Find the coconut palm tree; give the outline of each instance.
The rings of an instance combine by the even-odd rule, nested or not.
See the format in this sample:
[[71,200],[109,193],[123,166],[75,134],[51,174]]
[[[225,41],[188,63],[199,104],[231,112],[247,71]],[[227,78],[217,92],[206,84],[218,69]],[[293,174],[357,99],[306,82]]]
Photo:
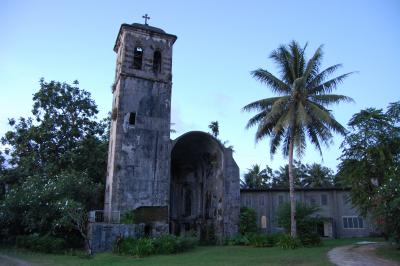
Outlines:
[[241,182],[241,188],[248,189],[263,189],[268,188],[269,184],[268,183],[272,178],[272,169],[267,166],[266,167],[265,169],[261,169],[260,165],[256,164],[247,169],[247,173],[244,174],[244,178]]
[[296,219],[293,164],[294,149],[300,159],[306,149],[306,138],[308,137],[310,141],[322,155],[321,144],[329,145],[332,138],[332,131],[344,135],[345,129],[334,117],[331,111],[326,107],[341,102],[349,102],[353,100],[347,96],[330,94],[347,77],[353,73],[351,72],[332,78],[328,77],[343,65],[337,64],[320,71],[323,56],[322,45],[317,49],[312,57],[307,61],[305,55],[306,45],[302,48],[295,40],[286,45],[282,45],[271,53],[270,58],[277,64],[280,74],[280,79],[267,70],[260,68],[251,72],[253,77],[265,84],[279,96],[259,100],[246,105],[242,110],[247,111],[258,111],[248,122],[246,128],[258,126],[255,138],[258,142],[266,137],[270,137],[270,150],[271,156],[276,153],[278,147],[282,146],[284,156],[289,159],[289,179],[291,210],[291,236],[296,237]]
[[334,184],[334,178],[333,171],[329,168],[321,165],[321,164],[314,163],[310,165],[307,165],[307,174],[302,182],[303,187],[317,188],[326,187],[332,187]]
[[210,123],[208,127],[211,129],[211,134],[216,138],[218,138],[219,132],[219,125],[218,121],[214,121],[210,122]]

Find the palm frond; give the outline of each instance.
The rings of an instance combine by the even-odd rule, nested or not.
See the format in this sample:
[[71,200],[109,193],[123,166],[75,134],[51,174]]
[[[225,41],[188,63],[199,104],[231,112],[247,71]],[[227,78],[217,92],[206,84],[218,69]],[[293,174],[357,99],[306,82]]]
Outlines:
[[343,136],[345,135],[347,131],[345,127],[344,127],[332,116],[331,115],[331,119],[329,124],[328,125],[329,128],[337,133],[341,134]]
[[299,102],[297,106],[296,122],[296,126],[300,126],[306,125],[311,122],[311,120],[302,102]]
[[278,64],[282,78],[286,83],[291,84],[292,84],[295,79],[294,70],[293,70],[291,62],[292,62],[292,58],[289,51],[288,51],[286,46],[282,45],[275,50],[271,53],[270,58],[272,59]]
[[306,104],[309,113],[314,119],[315,120],[321,120],[327,122],[325,123],[330,123],[331,117],[328,110],[327,110],[322,106],[315,103],[307,99]]
[[336,121],[331,113],[325,108],[323,106],[318,104],[314,102],[308,101],[307,104],[310,108],[310,112],[311,112],[314,119],[313,119],[315,123],[321,123],[326,127],[327,127],[325,134],[327,134],[332,130],[339,134],[343,135],[346,133],[346,129],[337,121]]
[[273,154],[275,154],[277,149],[281,143],[282,137],[284,135],[285,131],[286,130],[282,128],[282,129],[275,133],[271,136],[270,146],[270,150],[271,158]]
[[285,158],[286,157],[289,155],[289,151],[290,137],[292,135],[289,129],[287,129],[285,135],[285,139],[284,137],[282,148],[282,152]]
[[334,65],[329,67],[320,72],[315,75],[310,75],[308,79],[307,80],[307,87],[312,88],[320,84],[326,80],[326,78],[332,74],[337,70],[342,67],[342,64],[336,64]]
[[310,125],[306,126],[307,132],[308,137],[309,135],[310,141],[316,148],[319,152],[322,158],[322,150],[320,145],[320,141],[319,141],[317,133],[316,133],[314,128]]
[[303,128],[304,127],[296,127],[296,133],[294,139],[294,145],[296,148],[296,152],[298,157],[301,158],[305,151],[306,145],[306,141],[305,134]]
[[304,74],[304,73],[306,66],[305,51],[308,45],[308,44],[307,42],[301,50],[299,61],[299,74],[300,72],[302,77]]
[[268,123],[265,118],[259,123],[259,125],[256,132],[255,138],[256,144],[259,140],[260,141],[266,137],[271,135],[272,133],[273,125],[272,123]]
[[279,101],[283,101],[289,98],[289,96],[283,96],[279,97],[275,97],[267,98],[253,102],[247,105],[242,108],[242,111],[251,111],[255,110],[258,111],[270,109],[275,102]]
[[246,125],[246,129],[248,129],[252,127],[261,122],[262,119],[267,115],[268,111],[263,111],[250,118],[247,124]]
[[302,58],[304,58],[302,49],[299,44],[295,41],[294,40],[289,44],[290,52],[291,50],[292,61],[292,65],[294,77],[296,79],[300,77],[303,74],[301,70],[301,62]]
[[341,102],[354,102],[354,100],[350,97],[342,95],[328,94],[322,94],[318,95],[312,95],[310,98],[310,100],[319,104],[325,106],[332,104],[337,104]]
[[290,86],[285,83],[268,71],[261,68],[258,69],[253,71],[252,70],[251,74],[253,77],[263,83],[267,84],[271,88],[273,92],[281,94],[289,94],[291,89],[290,90]]
[[310,89],[310,94],[325,94],[329,93],[333,90],[336,89],[337,86],[343,82],[343,80],[355,72],[351,72],[344,74],[329,80],[317,86]]
[[291,121],[293,121],[293,119],[295,115],[295,108],[292,104],[287,111],[283,114],[278,117],[276,115],[276,121],[274,125],[273,131],[275,132],[279,132],[281,129],[290,127]]
[[323,57],[323,45],[322,45],[318,47],[311,59],[307,62],[306,68],[304,73],[303,78],[307,81],[311,78],[317,75],[319,71],[319,67],[321,63],[321,61]]
[[267,122],[272,122],[276,123],[280,116],[281,117],[283,115],[287,108],[290,97],[281,97],[279,100],[275,101],[267,115],[265,119],[266,119]]

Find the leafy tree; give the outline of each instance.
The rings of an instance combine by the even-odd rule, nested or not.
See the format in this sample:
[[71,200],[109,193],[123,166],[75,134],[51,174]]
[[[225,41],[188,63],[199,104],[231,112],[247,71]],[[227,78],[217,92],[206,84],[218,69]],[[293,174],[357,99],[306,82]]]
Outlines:
[[6,191],[6,184],[3,176],[4,176],[5,165],[4,164],[6,160],[4,157],[2,152],[0,150],[0,200],[3,199]]
[[272,91],[280,96],[258,100],[243,107],[244,111],[255,111],[259,112],[248,121],[247,128],[257,125],[256,142],[270,136],[271,140],[270,147],[271,155],[276,153],[277,148],[282,144],[283,154],[289,158],[288,165],[291,208],[291,235],[296,237],[296,211],[294,187],[293,156],[296,149],[298,158],[304,153],[306,146],[306,136],[322,155],[321,144],[329,145],[332,135],[331,131],[344,134],[346,129],[335,119],[331,111],[327,107],[333,104],[352,101],[348,96],[330,94],[351,72],[329,79],[327,78],[342,66],[337,64],[320,71],[323,54],[321,45],[315,52],[311,59],[307,61],[305,55],[306,46],[302,47],[293,40],[289,45],[283,45],[271,53],[270,58],[278,65],[280,72],[280,79],[265,69],[258,69],[252,72],[253,77],[270,87]]
[[211,133],[218,142],[225,147],[233,150],[233,145],[229,145],[229,141],[227,140],[223,141],[218,137],[220,132],[219,131],[219,122],[217,121],[212,121],[209,125],[208,127],[211,129]]
[[[271,186],[274,188],[288,188],[289,186],[289,167],[287,164],[284,166],[279,168],[278,170],[274,171],[274,173]],[[295,182],[294,186],[299,188],[303,186],[302,182],[305,177],[306,179],[307,174],[306,170],[307,170],[305,165],[298,161],[294,161],[293,170],[294,175],[297,177],[294,181]]]
[[41,78],[39,91],[32,96],[34,103],[32,113],[33,117],[8,120],[12,130],[7,132],[1,140],[4,146],[6,155],[4,159],[7,166],[0,173],[0,183],[6,184],[8,188],[0,202],[0,235],[11,237],[19,234],[34,233],[45,234],[49,233],[56,234],[68,228],[58,227],[56,221],[60,220],[65,213],[60,211],[55,202],[65,199],[77,202],[87,210],[103,207],[103,190],[106,171],[109,117],[99,122],[96,120],[97,108],[89,93],[84,90],[80,89],[76,81],[73,85],[52,81],[47,83]]
[[[11,182],[15,182],[33,174],[41,174],[45,173],[50,176],[72,168],[79,171],[86,169],[96,180],[103,180],[106,161],[104,152],[107,148],[107,140],[104,135],[107,125],[105,120],[101,123],[96,121],[97,107],[90,97],[90,93],[80,89],[76,80],[73,85],[52,81],[48,83],[41,79],[39,91],[33,95],[34,104],[32,112],[33,118],[21,118],[17,121],[10,118],[9,123],[14,129],[6,133],[2,140],[2,144],[7,148],[5,152],[11,157],[7,162],[12,167],[6,172]],[[102,169],[101,174],[97,169]]]
[[[379,218],[384,226],[384,230],[388,233],[391,226],[390,217],[389,213],[380,211],[383,206],[389,206],[389,199],[394,202],[398,194],[388,195],[389,182],[397,182],[400,178],[400,134],[399,119],[400,101],[389,105],[386,112],[380,109],[368,108],[357,113],[352,117],[348,124],[351,131],[346,137],[342,145],[342,150],[341,161],[338,174],[344,184],[352,187],[352,201],[362,212],[365,215],[372,212],[372,214],[385,213],[385,216]],[[388,207],[388,210],[393,209]]]
[[400,179],[398,175],[397,176],[393,175],[393,176],[388,178],[384,185],[378,188],[376,194],[374,198],[375,205],[372,212],[375,216],[377,220],[379,225],[387,237],[391,237],[398,243],[400,243],[400,183]]
[[241,188],[250,189],[262,189],[267,188],[269,187],[269,183],[272,178],[272,169],[267,166],[266,168],[261,170],[261,169],[260,165],[256,164],[249,168],[247,173],[244,176],[244,180],[241,180]]
[[258,229],[256,219],[256,214],[255,210],[252,209],[247,207],[242,207],[240,210],[240,219],[239,230],[242,235],[244,235],[250,233],[254,233],[258,231]]
[[306,166],[306,170],[307,174],[302,181],[302,187],[320,188],[323,187],[332,187],[334,184],[334,178],[333,171],[329,168],[321,165],[321,164],[314,163]]
[[89,238],[88,231],[88,216],[87,211],[84,206],[80,203],[69,199],[64,199],[58,202],[59,211],[65,214],[58,220],[58,224],[64,226],[68,227],[72,227],[76,229],[84,240],[86,250],[88,255],[92,255],[92,249]]
[[[304,245],[317,245],[321,243],[321,241],[317,233],[317,225],[323,221],[319,218],[315,218],[315,214],[319,211],[319,207],[314,205],[310,206],[300,203],[296,203],[296,211],[297,218],[298,234],[300,239]],[[282,227],[288,232],[291,228],[291,206],[287,203],[283,203],[279,208],[277,212],[277,221],[278,225]]]
[[219,125],[218,121],[212,121],[209,125],[208,127],[211,129],[211,134],[216,138],[218,138],[219,132]]

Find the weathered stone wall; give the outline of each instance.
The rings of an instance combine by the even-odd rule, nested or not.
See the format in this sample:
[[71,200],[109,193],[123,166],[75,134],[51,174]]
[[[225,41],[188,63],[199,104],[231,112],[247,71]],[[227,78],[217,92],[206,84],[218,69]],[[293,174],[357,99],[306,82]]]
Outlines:
[[147,231],[147,224],[143,223],[137,224],[119,224],[97,223],[89,223],[88,234],[90,243],[93,253],[105,252],[106,251],[111,251],[115,242],[118,237],[142,237],[148,235],[155,236],[159,236],[163,234],[168,231],[168,224],[164,223],[158,223],[156,222],[152,224],[150,231]]
[[233,158],[233,151],[229,148],[224,148],[224,163],[225,161],[224,170],[224,202],[223,200],[224,208],[223,206],[224,214],[224,236],[233,236],[239,232],[239,225],[240,203],[240,175],[238,166]]
[[93,253],[103,252],[107,251],[111,251],[114,243],[117,237],[135,237],[139,236],[143,234],[144,230],[143,226],[135,225],[117,224],[95,223],[90,223],[89,226],[88,233],[89,239]]
[[214,233],[218,241],[222,241],[226,236],[230,236],[237,233],[240,204],[239,194],[240,190],[239,184],[240,180],[239,175],[239,170],[232,156],[232,150],[223,146],[220,142],[208,133],[195,131],[186,133],[173,142],[171,154],[171,184],[170,213],[171,233],[179,234],[189,230],[197,231],[200,236],[203,237],[210,233],[210,229]]

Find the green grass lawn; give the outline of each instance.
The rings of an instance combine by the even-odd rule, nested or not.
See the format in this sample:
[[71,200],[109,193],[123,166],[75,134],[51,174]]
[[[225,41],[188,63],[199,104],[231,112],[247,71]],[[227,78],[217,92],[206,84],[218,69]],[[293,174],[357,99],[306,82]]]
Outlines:
[[0,249],[0,253],[28,261],[38,265],[48,266],[53,265],[58,265],[62,266],[66,265],[99,266],[107,265],[124,266],[132,266],[136,265],[147,266],[160,265],[164,266],[175,265],[183,265],[187,266],[196,265],[202,266],[213,265],[239,266],[268,265],[283,265],[287,266],[292,265],[331,265],[328,260],[326,254],[333,247],[352,244],[356,242],[364,240],[377,241],[377,239],[365,238],[354,238],[352,239],[347,239],[325,240],[323,246],[310,248],[301,248],[293,250],[284,250],[278,247],[268,248],[260,248],[233,246],[197,247],[195,250],[175,255],[160,255],[143,258],[137,258],[126,256],[120,256],[110,253],[96,254],[94,258],[88,259],[70,255],[54,255],[34,253],[26,251],[11,249]]

